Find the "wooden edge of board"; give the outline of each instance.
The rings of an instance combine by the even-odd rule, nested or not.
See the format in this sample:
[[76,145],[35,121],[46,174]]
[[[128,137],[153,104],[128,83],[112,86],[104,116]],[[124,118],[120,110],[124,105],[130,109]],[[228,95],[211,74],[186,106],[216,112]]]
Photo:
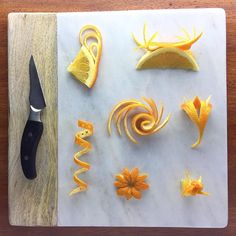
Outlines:
[[[57,199],[58,195],[57,186],[58,179],[57,174],[57,93],[57,22],[56,13],[10,13],[8,16],[8,93],[9,103],[8,150],[8,196],[9,222],[11,225],[24,226],[57,226]],[[44,124],[44,131],[37,150],[36,166],[38,177],[34,180],[29,180],[25,178],[21,170],[20,157],[20,148],[21,138],[25,124],[29,114],[29,59],[32,54],[35,60],[47,106],[44,110],[41,117]]]

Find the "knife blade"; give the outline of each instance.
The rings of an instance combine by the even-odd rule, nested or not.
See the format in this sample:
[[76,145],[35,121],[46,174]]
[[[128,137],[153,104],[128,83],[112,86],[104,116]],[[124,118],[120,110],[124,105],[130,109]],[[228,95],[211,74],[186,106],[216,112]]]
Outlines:
[[30,86],[29,97],[30,113],[24,129],[21,141],[21,164],[23,172],[26,178],[33,179],[37,177],[36,166],[35,161],[36,163],[36,158],[37,148],[43,132],[43,124],[41,120],[41,114],[42,110],[46,107],[46,105],[39,78],[35,63],[33,56],[31,56],[29,63],[29,72]]

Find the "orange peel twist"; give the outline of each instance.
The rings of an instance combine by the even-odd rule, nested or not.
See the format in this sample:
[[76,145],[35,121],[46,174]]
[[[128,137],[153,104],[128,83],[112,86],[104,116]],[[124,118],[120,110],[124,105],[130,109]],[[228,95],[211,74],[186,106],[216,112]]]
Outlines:
[[185,178],[181,180],[181,191],[182,195],[186,197],[191,196],[195,196],[199,194],[207,196],[210,194],[202,191],[204,187],[202,182],[202,178],[201,176],[197,179],[193,179],[191,178],[189,173],[187,172],[186,171]]
[[133,131],[137,134],[141,136],[145,136],[153,134],[157,132],[165,126],[168,122],[170,118],[171,114],[169,114],[165,120],[160,124],[163,115],[164,107],[161,103],[160,110],[159,112],[156,105],[153,99],[143,98],[143,99],[147,104],[134,99],[121,101],[113,108],[109,116],[108,120],[108,124],[107,126],[109,135],[111,135],[111,124],[113,117],[115,117],[116,123],[117,128],[119,135],[122,135],[121,126],[121,120],[123,119],[124,126],[125,132],[128,137],[132,142],[136,144],[138,143],[129,130],[128,123],[128,117],[131,112],[135,112],[131,119],[131,126]]
[[212,105],[210,102],[210,100],[211,96],[210,96],[204,101],[205,100],[200,100],[198,96],[197,96],[193,99],[195,100],[188,100],[184,102],[181,106],[181,109],[183,109],[191,120],[197,127],[199,132],[199,136],[197,140],[192,146],[192,148],[194,148],[198,146],[200,144],[203,137],[204,130],[208,120],[209,115],[212,109]]
[[81,168],[74,172],[73,177],[74,177],[74,181],[77,185],[78,186],[69,193],[70,196],[79,192],[86,191],[88,187],[88,184],[82,180],[77,176],[81,174],[82,173],[87,172],[90,168],[90,164],[86,162],[80,160],[79,158],[83,155],[87,153],[91,150],[92,146],[88,141],[84,140],[84,138],[91,136],[93,133],[93,124],[89,122],[81,120],[78,121],[78,126],[82,128],[83,130],[76,133],[75,138],[75,143],[82,147],[83,149],[78,152],[74,155],[74,161],[77,165],[81,167]]

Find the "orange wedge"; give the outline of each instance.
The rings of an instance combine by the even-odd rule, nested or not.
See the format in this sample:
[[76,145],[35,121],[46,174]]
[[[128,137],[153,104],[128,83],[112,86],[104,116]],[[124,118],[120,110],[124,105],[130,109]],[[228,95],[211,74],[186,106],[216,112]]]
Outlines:
[[[96,27],[92,25],[86,25],[81,29],[80,34],[80,38],[81,48],[77,55],[73,61],[68,67],[67,70],[78,80],[87,86],[87,87],[92,88],[97,78],[99,64],[101,55],[102,47],[102,37],[99,30]],[[89,43],[88,45],[88,40],[93,41]],[[84,32],[87,31],[87,33]]]
[[164,69],[168,68],[177,69],[186,69],[195,71],[199,71],[199,67],[191,53],[187,52],[189,51],[184,51],[178,48],[172,47],[168,47],[164,48],[161,48],[157,50],[151,52],[147,52],[139,61],[137,64],[136,69],[144,69],[157,68]]

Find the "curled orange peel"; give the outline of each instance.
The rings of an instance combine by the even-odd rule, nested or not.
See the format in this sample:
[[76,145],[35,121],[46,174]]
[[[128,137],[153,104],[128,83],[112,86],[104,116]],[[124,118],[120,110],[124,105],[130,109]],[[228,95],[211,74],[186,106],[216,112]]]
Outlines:
[[89,88],[92,88],[96,81],[97,77],[102,50],[102,36],[99,30],[96,26],[92,25],[86,25],[81,28],[79,35],[79,38],[81,46],[80,50],[75,58],[72,63],[68,66],[67,70],[78,80],[84,84]]
[[160,48],[174,47],[183,50],[190,50],[192,45],[197,41],[199,40],[203,33],[202,32],[197,35],[196,36],[196,31],[197,30],[193,29],[193,37],[191,37],[189,33],[184,29],[181,30],[183,31],[185,36],[184,37],[180,36],[176,37],[180,40],[177,42],[162,42],[154,41],[158,33],[159,32],[154,33],[148,41],[147,30],[147,26],[145,22],[144,26],[143,31],[143,36],[144,42],[142,43],[136,38],[134,34],[132,34],[132,36],[134,40],[138,47],[138,48],[142,48],[148,51],[154,51]]
[[83,148],[83,149],[78,152],[74,155],[74,161],[77,165],[81,167],[81,168],[74,172],[73,177],[74,177],[74,181],[76,184],[78,186],[69,193],[70,196],[79,192],[82,192],[87,190],[88,186],[89,185],[77,176],[85,172],[87,172],[90,168],[90,164],[86,162],[80,160],[79,158],[83,155],[87,153],[91,150],[92,146],[90,145],[92,144],[87,141],[83,139],[90,136],[93,134],[93,124],[89,122],[81,120],[78,121],[78,126],[82,128],[83,130],[76,133],[75,138],[75,143]]
[[129,129],[128,120],[131,112],[132,114],[131,123],[131,127],[133,131],[137,134],[141,136],[145,136],[153,134],[157,132],[165,126],[168,122],[170,118],[171,114],[169,114],[165,120],[161,123],[162,116],[163,116],[164,107],[161,103],[160,107],[160,111],[158,111],[157,107],[153,99],[143,98],[143,99],[147,104],[134,99],[121,101],[113,108],[109,116],[107,126],[109,135],[111,135],[111,124],[114,117],[114,121],[115,120],[117,128],[119,135],[122,135],[121,126],[121,121],[123,120],[124,129],[126,134],[131,141],[136,144],[138,143],[131,133]]
[[146,183],[146,180],[148,176],[146,173],[139,174],[139,169],[136,167],[131,171],[130,172],[128,168],[124,168],[122,172],[116,175],[116,180],[113,185],[117,188],[116,192],[118,196],[124,197],[128,200],[132,198],[133,197],[136,199],[140,199],[142,198],[142,194],[141,192],[148,189],[150,185]]
[[197,127],[198,128],[199,136],[197,140],[192,146],[192,148],[194,148],[198,146],[200,144],[203,137],[204,130],[208,120],[209,115],[212,109],[212,105],[210,102],[210,100],[211,96],[210,96],[205,100],[200,100],[198,96],[197,96],[193,99],[195,100],[187,100],[181,105],[181,109],[183,109],[191,120]]
[[203,195],[207,196],[210,194],[208,193],[203,191],[204,186],[202,182],[202,178],[201,176],[197,179],[193,179],[191,178],[189,173],[187,172],[186,171],[185,178],[181,180],[181,191],[182,195],[186,197],[191,196],[195,196],[200,194]]

